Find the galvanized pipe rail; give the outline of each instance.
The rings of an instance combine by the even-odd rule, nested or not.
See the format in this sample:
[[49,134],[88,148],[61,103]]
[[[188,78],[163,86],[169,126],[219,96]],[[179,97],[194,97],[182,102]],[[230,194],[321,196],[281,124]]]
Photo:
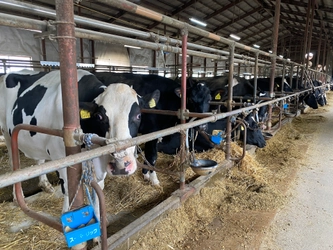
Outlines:
[[[74,20],[76,24],[83,26],[102,29],[106,31],[112,32],[129,36],[134,36],[140,39],[152,40],[168,44],[172,44],[177,45],[181,44],[181,40],[176,39],[157,34],[151,32],[147,32],[121,26],[100,21],[85,17],[74,15]],[[18,11],[27,13],[32,14],[36,14],[44,17],[51,18],[55,18],[55,11],[51,9],[40,6],[38,6],[28,3],[15,0],[8,0],[5,2],[0,2],[0,7],[13,9]],[[215,49],[192,43],[187,43],[187,46],[194,49],[203,50],[213,53],[229,56],[229,52],[227,51]],[[244,59],[245,60],[255,60],[254,58],[235,53],[235,57]],[[269,63],[268,61],[262,60],[260,58],[259,62],[265,63]],[[8,23],[5,18],[4,21]]]
[[[173,53],[181,53],[181,49],[177,47],[173,47],[169,45],[137,40],[115,35],[107,34],[100,32],[77,28],[75,28],[75,36],[80,38],[103,41],[110,42],[115,42],[119,43],[120,40],[122,44],[127,44],[135,46],[139,46],[147,48],[154,50],[162,50],[167,51]],[[49,23],[45,21],[41,21],[23,17],[15,16],[3,13],[0,13],[0,25],[11,27],[28,29],[31,30],[41,31],[43,32],[48,30]],[[216,55],[192,50],[187,50],[188,54],[193,56],[204,57],[216,60],[228,60],[228,58],[220,55]],[[251,62],[247,61],[248,57],[241,56],[245,60],[238,59],[234,59],[234,63],[242,63],[256,66],[256,62]],[[291,62],[287,61],[287,63],[300,67],[304,68],[306,66]],[[270,63],[264,60],[257,66],[266,66]],[[285,60],[278,57],[277,56],[276,60]],[[35,36],[45,36],[47,35],[38,34]],[[317,72],[313,69],[306,69],[310,71]],[[48,13],[43,11],[39,14]],[[18,1],[10,0],[10,2],[16,2]],[[259,53],[258,49],[252,49],[258,51],[255,53]],[[22,2],[18,2],[18,4],[23,4]],[[49,11],[53,11],[54,10],[46,9]],[[215,51],[207,50],[211,52],[215,52]],[[268,55],[273,56],[272,53]],[[238,58],[237,54],[234,55]],[[0,2],[0,7],[2,3],[4,3]],[[283,65],[277,65],[280,67]],[[219,51],[215,53],[220,53]],[[199,49],[194,47],[192,48]],[[225,53],[221,53],[222,54],[227,54]],[[28,3],[24,3],[25,5]]]
[[[178,132],[181,132],[193,127],[209,122],[214,122],[221,119],[257,108],[271,104],[308,92],[310,90],[304,90],[284,97],[278,98],[248,107],[241,108],[224,113],[214,114],[208,117],[188,123],[175,126],[175,127],[162,130],[145,135],[143,135],[130,139],[110,143],[108,140],[102,138],[98,138],[98,141],[104,141],[107,145],[102,147],[83,152],[78,153],[74,155],[70,155],[60,159],[29,167],[13,172],[7,173],[0,176],[0,188],[1,188],[36,177],[42,174],[50,173],[80,162],[86,161],[97,157],[101,155],[106,155],[118,151],[155,139]],[[78,140],[82,135],[76,135]]]

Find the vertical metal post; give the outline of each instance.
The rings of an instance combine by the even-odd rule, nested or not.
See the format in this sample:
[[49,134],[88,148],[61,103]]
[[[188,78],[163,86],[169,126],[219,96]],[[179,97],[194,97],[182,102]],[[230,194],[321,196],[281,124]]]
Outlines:
[[[304,36],[304,40],[303,53],[301,53],[302,63],[300,64],[304,65],[305,61],[306,58],[307,61],[308,57],[305,58],[305,56],[306,52],[308,54],[306,50],[307,50],[308,38],[308,34],[309,24],[310,14],[311,4],[308,4],[307,12],[306,25]],[[305,71],[307,67],[303,67],[302,70],[302,74],[301,78],[303,82],[304,80]]]
[[[207,58],[204,58],[204,72],[203,77],[204,77],[208,76],[206,75],[207,65]],[[193,60],[192,59],[192,61],[193,61]]]
[[309,55],[311,47],[312,38],[313,22],[314,14],[315,10],[314,9],[315,4],[314,2],[316,1],[312,0],[311,0],[311,4],[310,5],[311,11],[310,26],[308,36],[309,36],[308,38],[307,51],[306,49],[307,56],[306,65],[306,69],[308,69],[309,63]]
[[91,59],[91,63],[94,64],[96,63],[95,56],[95,41],[93,40],[89,41],[91,42],[91,54],[92,58]]
[[287,62],[283,61],[283,68],[282,73],[281,88],[281,93],[284,93],[284,82],[286,67],[286,63]]
[[[274,88],[274,80],[275,76],[276,58],[277,50],[278,36],[279,26],[280,10],[281,0],[276,0],[275,8],[274,23],[273,31],[272,46],[272,51],[275,56],[271,57],[271,67],[269,95],[270,97],[274,97],[274,92],[273,94]],[[268,130],[271,129],[272,123],[271,124],[272,112],[272,105],[268,105],[268,119],[267,126]]]
[[[64,128],[63,126],[65,149],[67,155],[75,154],[80,152],[80,146],[76,145],[73,135],[75,131],[80,130],[78,95],[76,60],[76,42],[74,28],[74,9],[72,1],[68,1],[56,0],[56,7],[57,37],[59,49],[60,70],[61,78],[63,110]],[[68,182],[68,193],[69,201],[73,209],[83,206],[83,189],[79,186],[79,182],[81,175],[81,164],[76,164],[67,168]],[[74,249],[86,249],[86,243],[78,244]],[[75,198],[76,191],[77,193]]]
[[258,70],[258,60],[259,52],[256,52],[255,55],[255,60],[254,75],[254,86],[253,86],[254,88],[253,93],[254,103],[256,103],[257,99],[256,101],[257,86]]
[[[227,110],[230,111],[232,110],[232,102],[231,104],[233,97],[233,84],[234,64],[234,57],[235,43],[233,43],[229,45],[229,67],[228,86],[228,99]],[[226,136],[226,159],[228,160],[230,159],[231,147],[231,126],[230,117],[229,115],[227,119]]]
[[[46,43],[44,38],[41,39],[42,51],[42,58],[45,62],[46,60],[46,44],[44,43]],[[45,67],[44,70],[45,71],[47,71]]]
[[324,47],[323,53],[322,62],[323,68],[325,65],[328,70],[328,66],[326,66],[326,48],[328,43],[327,40],[327,36],[325,40],[324,39],[324,44],[323,49]]
[[[181,124],[187,123],[186,122],[186,120],[183,114],[186,108],[186,90],[187,68],[187,47],[188,31],[185,27],[181,30],[182,38],[182,68],[181,89],[181,111],[180,109],[181,117]],[[185,144],[186,136],[183,132],[181,135],[181,143],[182,147],[180,171],[180,189],[183,190],[185,189],[185,170],[184,165],[186,156],[185,153]]]
[[217,76],[218,64],[218,63],[216,60],[214,63],[214,76]]
[[[323,25],[321,22],[321,31],[319,41],[317,52],[316,64],[319,65],[320,63],[321,46],[322,40],[322,33],[324,32],[323,29]],[[322,70],[324,66],[325,65],[322,65]]]

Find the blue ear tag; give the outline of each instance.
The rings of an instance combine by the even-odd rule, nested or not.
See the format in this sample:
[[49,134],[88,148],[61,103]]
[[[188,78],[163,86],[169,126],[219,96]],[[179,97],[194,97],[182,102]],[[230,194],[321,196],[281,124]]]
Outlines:
[[288,109],[289,105],[290,104],[286,103],[283,105],[283,109]]
[[67,243],[68,247],[71,247],[81,243],[100,236],[101,234],[100,228],[100,224],[95,215],[93,207],[91,205],[87,205],[78,209],[66,212],[67,213],[62,214],[61,219],[63,230]]

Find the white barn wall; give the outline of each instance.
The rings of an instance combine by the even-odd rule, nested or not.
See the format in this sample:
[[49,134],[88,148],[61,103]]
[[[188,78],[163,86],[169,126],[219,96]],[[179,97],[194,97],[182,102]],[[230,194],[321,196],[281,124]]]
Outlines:
[[37,33],[25,30],[21,30],[8,27],[0,26],[0,55],[13,56],[23,56],[32,57],[32,60],[41,60],[42,58],[41,48],[39,40],[34,38],[33,35]]
[[[130,66],[131,62],[130,61],[130,57],[128,53],[126,48],[122,45],[116,44],[107,43],[98,41],[95,41],[95,46],[94,44],[95,49],[96,65],[109,65],[126,66]],[[89,48],[89,51],[91,51],[91,48]]]
[[[13,56],[22,56],[31,57],[33,61],[38,61],[43,60],[41,40],[33,37],[36,32],[8,27],[0,26],[0,55]],[[130,66],[130,60],[126,48],[120,45],[95,41],[95,57],[97,58],[96,63],[99,64],[105,63],[108,65],[113,65]],[[58,44],[56,40],[45,39],[46,59],[48,61],[59,61],[58,48]],[[91,52],[91,44],[89,40],[83,39],[83,55],[85,63],[91,63]],[[76,43],[77,62],[81,62],[80,57],[80,42],[77,38]]]

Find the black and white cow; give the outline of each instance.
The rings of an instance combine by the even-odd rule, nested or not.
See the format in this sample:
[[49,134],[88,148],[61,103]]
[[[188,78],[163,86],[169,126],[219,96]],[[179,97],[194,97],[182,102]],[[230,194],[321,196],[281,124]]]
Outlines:
[[[257,111],[249,113],[246,117],[240,118],[243,119],[246,125],[247,133],[247,144],[251,145],[255,145],[259,147],[264,147],[266,143],[263,137],[262,132],[254,118],[258,116],[257,121],[262,122],[266,116],[267,107],[262,107]],[[188,83],[196,84],[199,83],[204,82],[210,89],[213,101],[226,101],[228,97],[228,75],[224,76],[220,76],[204,78],[188,78]],[[227,119],[222,119],[212,123],[208,123],[205,131],[201,131],[196,138],[194,146],[196,151],[199,152],[210,149],[216,146],[211,140],[213,131],[225,131],[226,129]],[[244,78],[233,76],[233,95],[237,102],[248,102],[248,98],[252,104],[252,98],[254,93],[253,86]],[[176,154],[180,147],[180,133],[176,133],[168,138],[164,138],[158,145],[158,151],[169,154]],[[222,106],[218,109],[223,112],[227,112],[226,106]],[[258,92],[257,95],[261,96],[267,96],[267,92]],[[218,107],[214,106],[209,109],[216,109]]]
[[[204,131],[200,131],[195,135],[194,148],[195,152],[201,152],[206,151],[215,147],[221,144],[225,140],[225,136],[227,124],[227,118],[224,118],[217,121],[208,123]],[[266,147],[266,143],[259,125],[254,118],[253,112],[251,112],[243,118],[242,118],[245,125],[245,129],[241,125],[241,130],[240,139],[242,140],[244,133],[244,129],[247,131],[246,136],[246,144],[250,145],[254,145],[260,148]],[[180,140],[181,138],[180,133],[176,133],[168,138],[162,140],[158,145],[158,151],[168,154],[176,154],[180,149]],[[192,142],[193,138],[189,138],[189,144],[188,146],[190,151],[193,150],[192,146]],[[232,126],[236,126],[236,119],[232,118],[231,120]]]
[[[1,77],[0,94],[0,125],[11,158],[11,133],[15,126],[22,123],[63,130],[63,112],[60,77],[60,71],[45,72],[24,71],[16,73],[12,73]],[[132,138],[137,135],[141,120],[141,114],[140,107],[148,107],[145,101],[154,97],[157,104],[159,94],[157,90],[150,97],[140,98],[134,90],[125,84],[114,84],[106,87],[93,75],[86,71],[78,70],[77,74],[79,93],[79,99],[81,119],[81,127],[84,133],[94,133],[102,137],[120,140]],[[19,148],[27,157],[37,160],[55,160],[65,157],[65,146],[62,138],[26,131],[20,131],[18,139]],[[106,175],[129,175],[135,172],[137,168],[135,153],[135,147],[129,147],[123,151],[93,159],[98,184],[103,188]],[[67,172],[65,168],[59,171],[59,175],[62,181],[62,187],[64,194],[63,213],[69,209],[67,186]]]
[[[323,106],[327,104],[325,88],[314,89],[314,87],[322,86],[322,83],[316,80],[303,82],[302,81],[299,76],[298,83],[296,77],[292,77],[292,81],[290,84],[293,88],[294,92],[295,91],[299,90],[300,91],[307,89],[311,89],[312,91],[305,94],[300,95],[299,98],[299,102],[301,105],[305,104],[311,108],[316,109],[318,109],[318,105]],[[290,82],[290,78],[287,78],[288,83]],[[297,86],[297,90],[296,89]]]
[[[283,91],[286,92],[293,92],[293,90],[286,79],[282,79],[282,77],[275,77],[274,80],[274,84],[273,91],[276,92],[282,92],[282,84],[283,86]],[[257,89],[260,91],[269,91],[270,89],[270,78],[257,78]],[[254,85],[254,78],[253,78],[248,81],[252,84],[250,85]]]
[[[212,97],[212,101],[223,102],[228,99],[228,85],[229,87],[228,81],[229,75],[223,75],[225,76],[220,76],[201,78],[189,78],[188,81],[200,82],[204,82],[209,88],[211,92]],[[233,99],[236,102],[248,103],[253,104],[254,89],[253,85],[246,79],[238,76],[234,76],[232,81]],[[267,107],[266,106],[259,108],[257,114],[259,122],[262,122],[266,116],[267,111]],[[218,107],[214,105],[211,105],[210,110],[218,109],[222,112],[227,112],[227,107],[222,105],[223,106]],[[267,91],[257,91],[256,94],[257,97],[267,97],[268,95]],[[238,109],[239,107],[233,107]]]
[[[180,85],[176,81],[156,75],[141,75],[129,73],[119,73],[99,72],[94,74],[105,84],[110,84],[114,82],[122,82],[131,85],[139,95],[144,95],[155,90],[159,90],[161,95],[158,103],[155,109],[164,110],[170,110],[175,111],[180,109],[181,105],[181,96]],[[192,112],[197,112],[199,113],[208,112],[209,108],[209,103],[211,99],[210,91],[205,84],[200,83],[198,84],[188,84],[186,92],[187,102],[187,109]],[[140,133],[145,134],[172,127],[179,122],[178,118],[175,116],[162,115],[143,113],[141,125],[139,131]],[[157,159],[157,139],[145,143],[145,159],[154,167]],[[154,185],[158,185],[159,181],[156,175],[155,171],[150,171],[143,169],[144,180],[148,180]]]

